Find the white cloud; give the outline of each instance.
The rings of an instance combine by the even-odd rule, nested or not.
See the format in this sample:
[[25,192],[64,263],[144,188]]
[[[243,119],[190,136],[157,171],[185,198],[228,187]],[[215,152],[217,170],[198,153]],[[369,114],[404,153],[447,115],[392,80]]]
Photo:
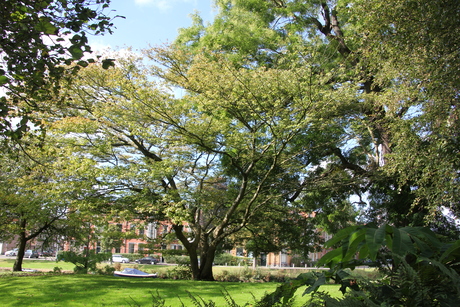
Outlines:
[[170,9],[176,4],[184,3],[185,2],[193,2],[196,0],[134,0],[135,4],[141,6],[153,6],[157,8],[162,11]]

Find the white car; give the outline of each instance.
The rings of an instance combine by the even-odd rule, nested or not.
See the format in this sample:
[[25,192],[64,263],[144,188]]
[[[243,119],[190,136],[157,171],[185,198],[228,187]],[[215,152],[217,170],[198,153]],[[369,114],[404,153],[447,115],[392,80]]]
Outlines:
[[129,263],[129,259],[120,255],[114,254],[116,255],[112,255],[112,261],[114,262],[125,263]]
[[5,256],[16,256],[17,254],[18,249],[16,248],[12,250],[10,250],[5,252]]

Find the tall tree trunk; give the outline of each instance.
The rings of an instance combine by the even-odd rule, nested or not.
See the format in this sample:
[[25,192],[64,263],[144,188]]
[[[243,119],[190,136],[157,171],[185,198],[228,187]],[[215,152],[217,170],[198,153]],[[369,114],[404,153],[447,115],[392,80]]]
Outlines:
[[215,256],[216,248],[213,246],[208,246],[208,248],[207,249],[202,251],[200,259],[200,269],[199,280],[211,281],[215,280],[213,276],[213,264]]
[[[196,238],[194,242],[192,243],[188,241],[180,230],[180,228],[176,228],[176,234],[179,239],[187,250],[189,255],[192,274],[192,279],[197,280],[214,281],[213,272],[213,264],[218,243],[219,242],[212,242],[212,244],[207,244],[208,237]],[[198,253],[200,253],[200,258],[198,258]],[[197,243],[201,240],[201,244]]]
[[200,270],[199,264],[197,251],[196,248],[192,247],[194,248],[187,248],[187,249],[189,256],[191,265],[192,277],[193,280],[199,280]]
[[[22,231],[19,236],[19,243],[17,256],[15,262],[13,266],[13,271],[22,271],[22,267],[23,259],[25,252],[27,241],[26,235],[25,231]],[[21,227],[22,225],[24,230],[25,229],[26,223],[25,221],[21,221]]]

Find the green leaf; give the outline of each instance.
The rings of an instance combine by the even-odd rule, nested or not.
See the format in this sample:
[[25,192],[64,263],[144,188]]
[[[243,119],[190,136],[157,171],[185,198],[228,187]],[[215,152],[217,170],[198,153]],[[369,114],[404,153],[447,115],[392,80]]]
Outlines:
[[73,58],[74,59],[78,60],[83,57],[83,50],[82,52],[81,47],[74,45],[72,45],[68,50],[71,54]]
[[460,240],[458,240],[456,241],[448,247],[448,248],[441,256],[439,260],[444,263],[449,261],[453,258],[459,258],[460,256]]
[[326,284],[326,278],[324,274],[321,274],[318,279],[312,285],[306,289],[302,295],[303,296],[312,292],[316,292],[320,286]]
[[342,247],[337,248],[327,253],[317,262],[317,266],[326,266],[330,267],[337,263],[341,261],[343,257],[342,251]]
[[351,226],[338,231],[336,235],[325,243],[325,247],[331,247],[345,239],[349,237],[351,233],[355,232],[358,227],[361,227],[359,226]]
[[368,228],[366,232],[366,244],[369,250],[369,258],[372,260],[376,260],[377,254],[383,243],[385,238],[386,232],[386,225],[384,225],[376,229],[372,228]]
[[414,252],[413,242],[412,241],[407,232],[400,229],[394,228],[394,235],[393,239],[392,252],[400,256],[404,256],[409,252]]
[[360,248],[358,258],[360,259],[364,259],[368,257],[369,253],[369,247],[367,245],[363,245],[361,249]]
[[422,227],[404,227],[400,229],[400,230],[408,234],[408,235],[418,248],[421,255],[427,257],[431,257],[434,255],[435,251],[440,249],[443,245],[436,237],[432,231],[426,228]]
[[391,250],[393,249],[393,238],[394,232],[393,227],[392,227],[388,225],[385,227],[387,228],[386,230],[385,239],[387,247]]
[[9,82],[9,78],[5,76],[0,76],[0,85],[3,85],[8,83]]
[[105,59],[102,61],[102,65],[103,69],[107,69],[111,67],[114,67],[115,65],[115,60],[113,59]]
[[367,229],[366,228],[362,228],[352,234],[351,234],[350,238],[348,242],[348,247],[345,255],[342,261],[348,261],[354,258],[360,248],[365,242]]
[[45,34],[52,35],[57,33],[58,29],[58,28],[53,25],[49,20],[49,19],[45,17],[41,17],[38,24],[35,27],[35,29]]
[[86,61],[78,61],[77,65],[84,67],[87,67],[88,66],[88,62]]

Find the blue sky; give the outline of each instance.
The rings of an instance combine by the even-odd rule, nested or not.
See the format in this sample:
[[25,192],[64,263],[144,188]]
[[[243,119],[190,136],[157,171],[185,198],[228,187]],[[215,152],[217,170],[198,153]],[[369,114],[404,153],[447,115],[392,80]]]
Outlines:
[[[212,0],[112,0],[109,9],[105,12],[111,16],[119,15],[127,17],[125,19],[117,18],[113,21],[115,27],[113,35],[95,36],[90,37],[89,40],[93,50],[102,50],[108,47],[115,49],[122,49],[126,47],[131,47],[136,50],[148,48],[149,44],[153,46],[168,42],[172,42],[177,35],[178,29],[190,26],[192,22],[190,16],[193,12],[198,11],[201,17],[206,21],[211,21],[215,13]],[[109,10],[115,10],[110,13]]]

